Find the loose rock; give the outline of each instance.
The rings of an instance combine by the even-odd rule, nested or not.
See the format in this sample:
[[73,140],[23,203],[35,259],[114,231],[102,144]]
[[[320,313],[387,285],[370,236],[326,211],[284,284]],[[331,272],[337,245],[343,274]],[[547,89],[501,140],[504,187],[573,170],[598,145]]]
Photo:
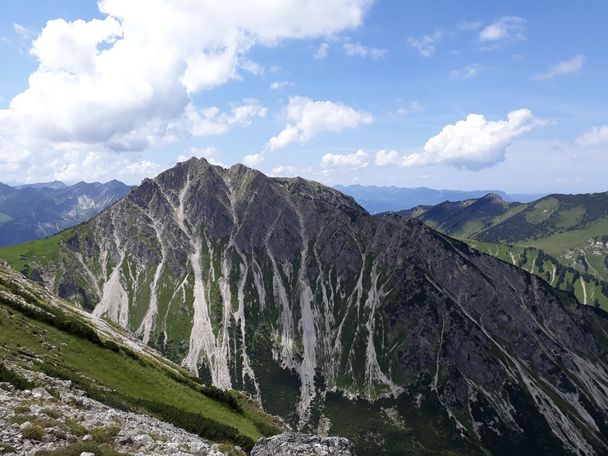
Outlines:
[[258,441],[252,451],[250,456],[355,456],[353,445],[346,439],[339,437],[322,437],[314,435],[295,433],[286,433],[268,438],[263,438]]

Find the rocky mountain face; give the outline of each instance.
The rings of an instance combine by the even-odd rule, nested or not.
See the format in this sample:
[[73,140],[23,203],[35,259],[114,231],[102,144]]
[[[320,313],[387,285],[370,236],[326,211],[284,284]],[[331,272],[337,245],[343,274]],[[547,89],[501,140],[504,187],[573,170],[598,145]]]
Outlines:
[[82,182],[69,186],[59,182],[25,185],[14,188],[0,183],[0,246],[19,243],[46,237],[91,218],[124,196],[130,191],[130,187],[118,181],[111,181],[106,183],[88,183]]
[[360,454],[404,454],[415,451],[457,454],[608,454],[605,436],[608,431],[608,315],[578,303],[573,296],[551,288],[545,281],[434,231],[417,220],[392,214],[371,216],[351,198],[319,184],[299,179],[273,179],[238,164],[227,170],[193,158],[145,182],[120,201],[90,221],[50,240],[43,257],[34,245],[24,245],[13,262],[62,295],[132,331],[148,344],[218,387],[245,390],[271,413],[281,416],[298,429],[350,437]]

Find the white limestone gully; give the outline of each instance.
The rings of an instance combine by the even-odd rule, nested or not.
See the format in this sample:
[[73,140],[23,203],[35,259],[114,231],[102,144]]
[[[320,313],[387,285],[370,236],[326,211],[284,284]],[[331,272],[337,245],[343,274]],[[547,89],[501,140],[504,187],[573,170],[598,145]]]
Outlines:
[[[188,353],[183,362],[193,373],[198,373],[198,364],[203,356],[211,375],[213,384],[221,388],[228,389],[232,387],[229,371],[227,358],[228,352],[225,341],[217,341],[214,334],[211,319],[208,298],[209,294],[203,277],[202,262],[202,253],[203,239],[199,236],[194,235],[195,228],[189,228],[186,212],[186,197],[190,188],[190,176],[179,194],[176,216],[177,223],[181,229],[188,237],[192,250],[189,258],[194,278],[194,301],[193,305],[194,315],[190,337]],[[208,253],[212,255],[210,246],[205,239]],[[193,223],[189,226],[193,227],[197,225]]]
[[310,415],[310,407],[315,395],[315,388],[314,384],[315,370],[317,366],[316,352],[317,342],[317,336],[315,324],[315,309],[313,309],[313,294],[307,278],[308,258],[308,239],[306,232],[303,215],[297,210],[300,231],[301,247],[298,283],[299,291],[299,300],[301,315],[301,320],[299,323],[298,328],[301,332],[303,351],[303,359],[299,368],[299,372],[301,383],[301,395],[299,409],[300,425],[303,425],[309,421]]
[[190,256],[190,262],[193,270],[194,280],[194,316],[190,339],[189,351],[183,363],[194,373],[198,373],[198,364],[202,356],[204,356],[211,374],[213,384],[221,388],[227,389],[231,388],[230,376],[226,357],[227,353],[220,344],[219,351],[211,322],[208,303],[206,297],[206,290],[203,278],[201,261],[202,241],[197,239],[194,247],[195,251]]
[[165,244],[163,240],[162,229],[161,225],[157,220],[153,220],[153,226],[161,252],[161,259],[156,268],[153,280],[150,286],[150,303],[145,315],[137,332],[142,338],[144,343],[148,344],[150,340],[150,336],[155,324],[157,318],[158,310],[159,282],[165,265],[166,251]]
[[[95,307],[93,314],[97,316],[104,316],[116,322],[124,328],[128,328],[129,318],[129,302],[128,295],[122,283],[122,269],[126,254],[124,249],[121,248],[122,244],[118,236],[115,220],[112,221],[114,246],[112,246],[112,250],[119,253],[119,259],[106,282],[104,283],[99,304]],[[102,252],[101,256],[102,274],[106,273],[108,257],[110,254],[107,250]]]
[[112,272],[109,278],[103,287],[101,300],[92,313],[97,316],[104,316],[118,323],[124,328],[128,327],[128,296],[121,282],[121,267],[124,257],[121,257],[117,265]]
[[383,386],[388,389],[392,395],[396,396],[400,393],[401,388],[394,384],[382,370],[378,363],[377,357],[376,346],[374,340],[376,334],[375,325],[376,309],[380,305],[382,300],[386,295],[383,286],[379,284],[380,278],[377,271],[377,263],[374,259],[371,270],[371,284],[364,307],[369,310],[368,320],[366,324],[367,333],[366,360],[365,370],[366,388],[366,393],[368,397],[376,397]]
[[258,403],[261,403],[262,398],[260,388],[256,378],[255,373],[252,367],[250,358],[247,352],[245,317],[245,295],[244,290],[246,283],[248,267],[241,266],[240,272],[241,276],[239,280],[238,291],[238,307],[233,316],[239,327],[242,347],[242,355],[243,369],[241,375],[242,383],[245,384],[247,376],[253,384],[255,391],[255,398]]

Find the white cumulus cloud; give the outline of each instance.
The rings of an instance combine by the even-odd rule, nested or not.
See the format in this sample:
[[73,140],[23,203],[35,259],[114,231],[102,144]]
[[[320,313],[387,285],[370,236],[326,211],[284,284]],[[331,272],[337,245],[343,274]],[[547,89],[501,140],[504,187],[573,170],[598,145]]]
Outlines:
[[249,167],[255,167],[264,161],[265,157],[264,158],[264,153],[260,152],[260,153],[251,154],[247,155],[243,158],[243,164]]
[[347,129],[351,129],[363,124],[370,124],[373,120],[373,116],[366,112],[357,110],[344,104],[330,101],[316,101],[309,98],[296,96],[290,98],[285,113],[287,119],[289,123],[280,133],[269,140],[268,146],[270,150],[277,150],[295,142],[305,143],[314,137],[324,132],[337,132]]
[[[246,56],[254,46],[273,46],[282,40],[327,37],[361,24],[373,0],[289,0],[252,2],[248,0],[230,0],[223,2],[211,0],[98,0],[101,19],[68,21],[63,19],[50,20],[32,43],[30,52],[39,65],[28,79],[28,87],[10,101],[8,108],[0,111],[0,143],[10,143],[13,150],[26,150],[32,154],[55,150],[61,157],[66,146],[72,150],[139,151],[174,140],[181,135],[208,131],[207,127],[192,122],[192,131],[184,130],[194,110],[204,123],[230,124],[233,111],[226,117],[215,111],[202,112],[194,106],[194,96],[230,81],[242,78],[241,71],[262,74],[264,69]],[[83,179],[95,173],[83,171]],[[17,26],[16,32],[25,32]]]
[[328,153],[322,156],[321,163],[321,168],[346,168],[353,169],[364,168],[369,165],[368,154],[362,150],[359,150],[352,154],[338,154]]
[[387,150],[383,149],[376,152],[375,157],[375,164],[378,166],[384,166],[401,165],[403,161],[402,157],[399,154],[396,150]]
[[587,131],[581,134],[576,140],[576,144],[583,146],[590,146],[608,143],[608,124],[600,126],[594,127]]
[[548,80],[558,76],[570,74],[577,73],[581,70],[586,60],[585,56],[581,55],[578,55],[570,59],[560,62],[557,64],[550,67],[546,72],[538,74],[533,76],[533,79],[540,80]]
[[427,141],[422,152],[411,154],[404,157],[403,165],[407,167],[434,165],[450,165],[469,170],[478,170],[492,166],[504,160],[507,148],[515,137],[530,131],[547,123],[535,117],[529,109],[519,109],[509,113],[506,120],[492,121],[487,120],[483,115],[475,114],[469,114],[465,119],[444,127],[441,132]]

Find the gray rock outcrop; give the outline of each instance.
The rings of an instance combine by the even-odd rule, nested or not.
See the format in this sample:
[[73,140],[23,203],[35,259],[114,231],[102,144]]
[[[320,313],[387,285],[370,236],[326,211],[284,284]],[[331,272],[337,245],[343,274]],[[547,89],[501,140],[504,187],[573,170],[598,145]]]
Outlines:
[[323,437],[315,435],[290,432],[267,438],[263,438],[258,441],[252,451],[250,456],[355,456],[353,445],[346,439],[341,437]]

